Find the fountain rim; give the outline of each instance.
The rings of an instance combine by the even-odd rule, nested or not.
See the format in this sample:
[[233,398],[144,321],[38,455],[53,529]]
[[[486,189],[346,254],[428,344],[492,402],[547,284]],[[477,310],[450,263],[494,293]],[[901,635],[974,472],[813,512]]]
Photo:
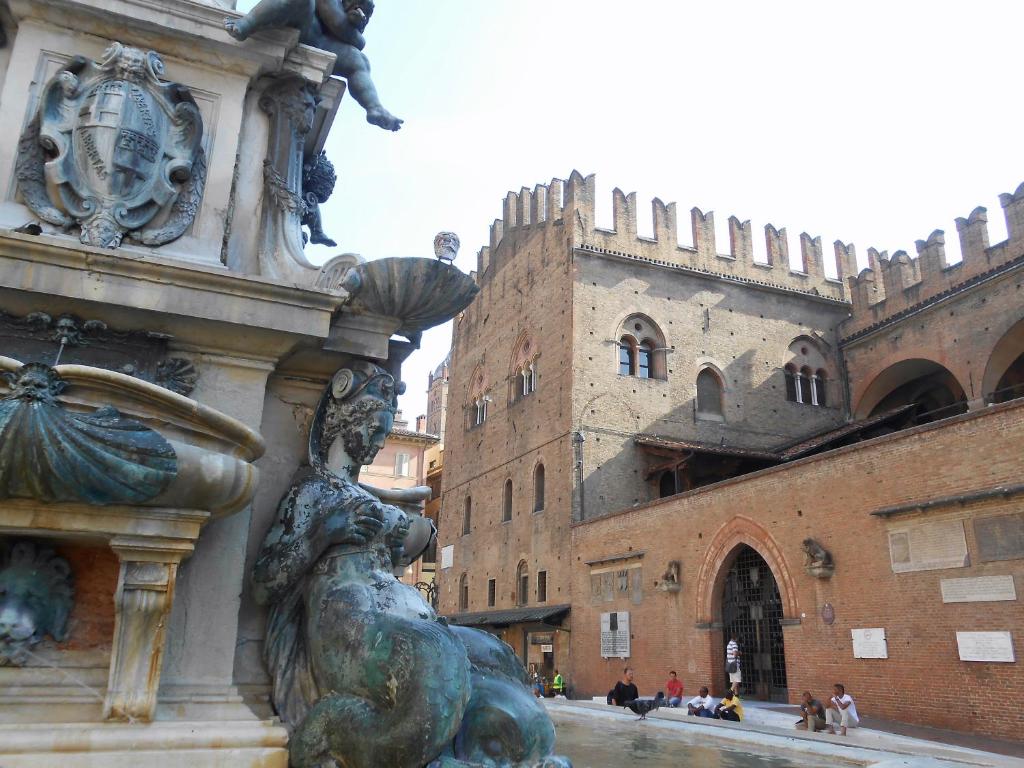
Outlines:
[[[240,457],[250,463],[265,454],[266,442],[260,433],[238,420],[222,412],[160,386],[117,371],[77,364],[60,364],[52,367],[68,385],[97,389],[103,387],[135,401],[142,405],[147,405],[169,416],[205,428],[222,439],[237,446]],[[14,358],[0,355],[0,372],[14,372],[25,364]]]

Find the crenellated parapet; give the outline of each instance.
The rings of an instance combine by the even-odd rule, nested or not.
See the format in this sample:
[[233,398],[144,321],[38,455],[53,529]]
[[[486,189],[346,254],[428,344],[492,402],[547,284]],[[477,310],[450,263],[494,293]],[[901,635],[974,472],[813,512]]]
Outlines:
[[866,332],[880,324],[911,312],[968,286],[996,275],[1024,261],[1024,183],[1012,193],[1000,195],[1008,233],[1007,240],[990,246],[986,208],[977,207],[965,218],[956,218],[955,223],[963,260],[951,265],[946,260],[946,234],[937,228],[926,239],[915,241],[916,257],[899,250],[891,255],[868,248],[868,267],[858,274],[854,270],[856,263],[851,246],[835,243],[841,274],[847,282],[853,314],[843,327],[843,336],[847,338]]
[[502,218],[494,221],[491,227],[490,244],[481,249],[478,258],[478,273],[483,281],[501,242],[546,227],[563,227],[574,247],[643,260],[766,285],[818,295],[841,301],[847,299],[842,276],[856,273],[855,266],[838,265],[839,279],[827,277],[821,238],[801,234],[801,267],[793,268],[790,264],[786,230],[769,225],[765,227],[767,262],[754,260],[752,223],[733,216],[729,218],[729,241],[727,254],[720,252],[716,240],[714,213],[695,207],[690,210],[692,246],[679,245],[677,205],[655,198],[651,203],[653,237],[638,235],[637,195],[617,188],[612,191],[613,229],[597,228],[595,221],[595,177],[574,171],[566,181],[555,179],[550,184],[508,193],[504,201]]

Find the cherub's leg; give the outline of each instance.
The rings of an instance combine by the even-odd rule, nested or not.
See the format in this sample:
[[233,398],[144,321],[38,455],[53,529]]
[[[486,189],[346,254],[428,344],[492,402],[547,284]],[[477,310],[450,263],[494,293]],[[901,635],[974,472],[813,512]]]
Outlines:
[[336,44],[329,47],[337,56],[334,73],[346,78],[349,91],[353,97],[366,111],[368,122],[388,130],[397,131],[404,121],[394,116],[383,107],[371,78],[369,61],[363,53],[352,46],[341,44]]
[[308,25],[314,13],[314,0],[262,0],[241,19],[225,19],[224,26],[229,34],[239,40],[244,40],[256,32],[264,29],[290,27],[301,29]]

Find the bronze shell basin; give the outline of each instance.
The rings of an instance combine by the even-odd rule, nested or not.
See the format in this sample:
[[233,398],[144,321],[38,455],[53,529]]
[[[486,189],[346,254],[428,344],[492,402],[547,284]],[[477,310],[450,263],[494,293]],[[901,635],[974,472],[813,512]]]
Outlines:
[[[137,433],[149,433],[155,441],[169,446],[163,465],[167,476],[157,489],[132,503],[136,506],[202,510],[217,518],[238,511],[251,501],[259,477],[253,462],[263,454],[266,446],[259,433],[228,415],[159,386],[122,373],[83,365],[68,364],[45,368],[62,383],[44,427],[24,428],[29,419],[20,419],[21,424],[6,424],[11,432],[31,448],[32,441],[53,441],[54,434],[72,445],[76,456],[91,458],[93,471],[112,455],[111,445],[89,442],[102,431],[102,418],[117,419],[120,425],[130,424]],[[33,498],[43,501],[68,501],[55,493],[68,493],[68,483],[60,484],[35,465],[36,475],[28,484],[8,480],[3,489],[9,498]],[[32,367],[0,355],[0,373],[9,374]],[[0,398],[9,403],[11,395],[10,375],[0,379]],[[88,500],[92,504],[117,504],[117,500]],[[89,484],[83,480],[83,494],[88,494]],[[59,464],[50,465],[51,474]],[[69,478],[72,488],[76,478]]]
[[394,318],[398,324],[397,333],[411,337],[449,320],[469,305],[479,290],[474,280],[449,263],[427,258],[404,257],[400,258],[385,258],[358,264],[350,268],[341,284],[353,297],[346,306],[346,311],[355,314],[368,314]]

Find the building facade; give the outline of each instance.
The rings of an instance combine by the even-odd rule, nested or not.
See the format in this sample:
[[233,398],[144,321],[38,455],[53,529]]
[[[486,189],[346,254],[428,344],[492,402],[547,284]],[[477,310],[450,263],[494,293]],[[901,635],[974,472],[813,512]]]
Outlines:
[[[603,695],[627,662],[637,668],[641,688],[653,693],[673,667],[689,689],[724,686],[724,644],[733,632],[746,650],[744,694],[795,701],[804,688],[823,694],[838,679],[860,695],[866,713],[958,728],[954,700],[908,706],[891,683],[913,684],[924,669],[941,670],[952,698],[962,683],[979,702],[995,688],[1009,696],[1024,683],[1015,660],[1021,611],[1015,588],[1024,563],[1017,435],[1024,351],[1024,313],[1016,294],[1024,269],[1024,189],[1002,198],[1010,235],[1005,243],[989,245],[983,208],[956,222],[964,261],[946,265],[941,231],[917,243],[918,257],[868,251],[868,269],[858,274],[854,246],[835,242],[835,270],[825,268],[821,239],[802,233],[799,263],[791,267],[785,230],[766,227],[767,263],[753,260],[750,223],[729,218],[730,252],[718,253],[712,214],[692,209],[692,246],[678,246],[675,206],[653,201],[654,238],[637,237],[635,196],[614,191],[614,232],[594,227],[594,179],[574,173],[569,180],[510,194],[478,261],[479,296],[454,324],[441,522],[441,609],[453,621],[491,628],[527,659],[566,671],[575,695]],[[986,724],[989,734],[1013,735],[1013,723]]]

